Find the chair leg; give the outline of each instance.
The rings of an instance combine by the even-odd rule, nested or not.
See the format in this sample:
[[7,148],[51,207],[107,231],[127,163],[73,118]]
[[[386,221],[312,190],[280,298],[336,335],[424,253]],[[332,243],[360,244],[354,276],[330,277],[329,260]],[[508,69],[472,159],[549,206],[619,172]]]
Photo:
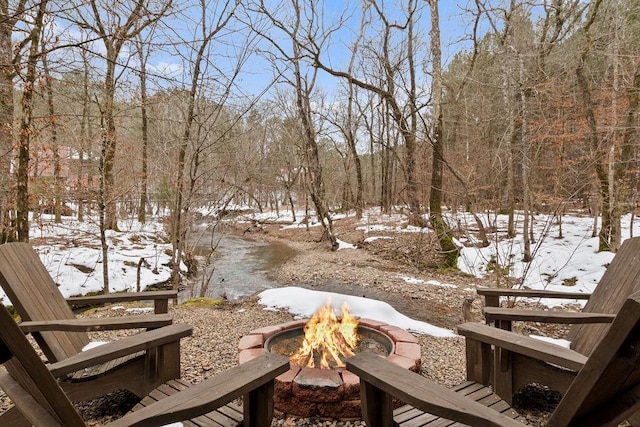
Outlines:
[[393,407],[392,396],[371,384],[367,383],[361,379],[360,389],[363,417],[368,427],[392,427],[393,423]]
[[488,386],[492,384],[492,374],[493,366],[492,362],[493,358],[491,346],[488,344],[468,338],[465,339],[466,348],[466,364],[467,380],[476,382]]
[[273,414],[274,381],[273,380],[250,392],[243,396],[243,427],[268,427],[272,424]]
[[513,387],[513,373],[512,356],[511,352],[501,348],[496,348],[494,352],[494,371],[493,382],[494,392],[510,405],[512,405]]
[[180,343],[176,341],[161,346],[156,349],[148,349],[145,358],[145,387],[148,393],[160,385],[170,380],[180,378]]

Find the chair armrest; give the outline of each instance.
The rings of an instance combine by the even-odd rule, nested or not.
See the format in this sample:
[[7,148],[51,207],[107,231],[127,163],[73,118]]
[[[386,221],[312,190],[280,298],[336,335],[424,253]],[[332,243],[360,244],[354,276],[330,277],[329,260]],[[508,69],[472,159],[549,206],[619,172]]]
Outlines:
[[541,290],[522,289],[502,288],[491,288],[479,287],[476,291],[478,295],[485,296],[485,306],[495,307],[499,307],[499,298],[502,296],[510,297],[533,298],[544,298],[567,299],[589,299],[592,294],[576,292],[564,292]]
[[[236,399],[268,384],[272,385],[275,377],[288,371],[290,366],[289,360],[284,356],[271,353],[264,353],[263,355],[214,376],[202,382],[180,391],[157,402],[128,414],[112,423],[108,424],[109,427],[118,427],[135,425],[156,426],[193,418],[215,410]],[[262,402],[255,402],[259,404],[272,404],[272,397],[263,396]],[[250,422],[245,418],[245,426]]]
[[132,329],[144,328],[153,329],[169,325],[173,322],[173,316],[170,314],[156,314],[158,315],[131,316],[96,318],[84,318],[55,320],[37,321],[23,321],[19,325],[23,332],[28,333],[46,331],[64,331],[83,332],[109,330]]
[[364,352],[346,360],[346,369],[360,377],[362,394],[361,399],[364,405],[363,412],[367,426],[391,425],[392,409],[392,396],[422,411],[454,421],[470,425],[503,426],[522,426],[522,424],[498,412],[431,381],[417,374],[402,368],[372,353]]
[[576,324],[599,323],[611,323],[615,318],[615,314],[599,313],[571,312],[549,311],[537,310],[517,309],[497,307],[486,307],[483,309],[486,321],[529,321],[545,323],[561,323]]
[[192,335],[192,327],[184,324],[174,324],[171,325],[130,336],[98,346],[77,354],[59,362],[48,365],[49,369],[55,377],[62,377],[66,375],[88,367],[94,366],[114,359],[150,349],[159,347],[163,345],[177,341],[181,338]]
[[177,298],[177,290],[164,290],[166,291],[133,292],[106,294],[108,295],[97,295],[66,298],[67,303],[72,306],[95,305],[124,302],[138,301],[153,300],[155,304],[155,313],[168,313],[168,300]]
[[470,322],[462,324],[457,327],[458,333],[463,336],[468,340],[472,340],[497,347],[539,360],[577,371],[582,368],[587,359],[587,356],[567,348],[548,342],[533,338],[520,334],[504,330],[483,324]]

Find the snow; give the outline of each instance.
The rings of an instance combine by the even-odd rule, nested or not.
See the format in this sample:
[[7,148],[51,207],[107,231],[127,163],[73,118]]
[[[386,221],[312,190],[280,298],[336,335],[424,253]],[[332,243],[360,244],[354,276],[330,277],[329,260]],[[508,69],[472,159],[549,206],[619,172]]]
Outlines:
[[378,320],[416,333],[427,334],[438,337],[452,337],[456,336],[452,331],[423,322],[414,320],[396,311],[391,305],[377,300],[328,292],[312,290],[296,287],[287,287],[266,290],[259,294],[259,303],[271,309],[284,309],[300,318],[309,318],[322,306],[329,301],[337,314],[343,304],[347,304],[351,313],[358,317]]
[[409,284],[424,285],[429,285],[443,288],[454,289],[458,286],[451,284],[443,283],[439,281],[435,280],[423,280],[408,276],[397,276],[405,282]]
[[[535,215],[534,220],[534,233],[535,241],[531,246],[533,260],[529,263],[523,262],[524,242],[521,234],[511,240],[502,237],[490,239],[489,247],[481,248],[468,245],[462,249],[458,262],[458,268],[462,271],[477,277],[482,277],[497,273],[492,267],[497,263],[501,271],[508,272],[509,277],[520,279],[522,287],[532,289],[543,289],[562,292],[580,292],[591,293],[599,282],[607,266],[615,255],[609,251],[598,252],[598,237],[592,237],[593,219],[587,216],[565,215],[562,221],[562,237],[559,237],[559,225],[554,217],[545,215]],[[637,219],[630,225],[630,214],[622,218],[622,228],[623,240],[629,237],[633,224],[633,235],[640,235],[640,223]],[[572,303],[584,305],[585,301],[558,299],[543,299],[538,302],[550,307]],[[495,217],[495,223],[499,230],[506,230],[507,216],[500,215]]]
[[[33,221],[30,235],[33,245],[60,291],[66,297],[85,294],[103,290],[104,284],[102,274],[102,257],[97,224],[93,222],[80,222],[65,217],[62,224],[56,224],[46,216],[38,222]],[[140,224],[136,221],[119,221],[120,232],[107,231],[108,246],[109,284],[109,292],[128,291],[136,291],[137,277],[137,266],[142,257],[145,261],[140,270],[141,289],[167,281],[171,274],[171,269],[167,265],[170,261],[171,244],[165,241],[161,221],[153,221],[146,224]],[[0,298],[5,295],[0,291]]]
[[[572,292],[592,292],[614,255],[609,252],[597,252],[598,239],[592,236],[593,219],[585,215],[564,215],[562,223],[563,235],[559,238],[559,225],[553,216],[537,215],[533,217],[535,241],[532,245],[533,262],[522,263],[523,245],[522,235],[509,240],[505,236],[507,217],[491,213],[481,216],[485,226],[495,228],[499,232],[488,235],[491,244],[487,247],[479,247],[477,237],[471,234],[464,235],[459,239],[462,249],[458,264],[460,270],[476,277],[503,274],[519,279],[521,287]],[[65,217],[62,224],[54,224],[52,218],[44,216],[32,224],[31,236],[33,245],[47,269],[65,297],[99,291],[103,289],[102,270],[102,257],[97,223],[88,221],[83,223]],[[171,246],[166,240],[163,228],[163,218],[153,218],[144,226],[134,220],[118,222],[119,232],[108,231],[109,290],[113,292],[122,291],[135,291],[138,264],[143,257],[140,273],[140,289],[169,280],[171,272],[169,265]],[[399,313],[389,305],[376,300],[310,290],[293,287],[266,290],[260,294],[260,302],[267,309],[283,309],[302,317],[308,317],[329,298],[339,307],[345,301],[357,316],[375,319],[415,332],[445,337],[452,336],[454,332],[411,319]],[[423,232],[427,230],[408,226],[405,216],[398,214],[383,214],[376,208],[367,211],[357,227],[365,233],[366,242],[381,238],[393,238],[394,233]],[[281,222],[283,227],[307,227],[300,220],[305,217],[304,212],[296,213],[297,222],[292,221],[292,215],[271,213],[243,215],[246,220],[265,219]],[[433,280],[418,279],[409,275],[399,274],[398,279],[414,286],[427,286],[448,288],[456,286]],[[450,224],[461,224],[462,228],[475,229],[475,221],[470,215],[460,214],[455,218],[449,218]],[[622,221],[623,237],[629,237],[633,225],[633,235],[640,235],[640,222],[631,223],[629,214]],[[550,306],[572,303],[585,303],[580,301],[548,299],[539,302]],[[351,243],[338,239],[340,249],[362,250]],[[0,289],[0,297],[5,305],[10,303]],[[319,224],[314,218],[308,218],[311,224]],[[521,218],[517,218],[517,226],[521,229]]]
[[357,249],[357,246],[353,244],[348,243],[339,239],[337,239],[338,246],[338,250],[347,249]]

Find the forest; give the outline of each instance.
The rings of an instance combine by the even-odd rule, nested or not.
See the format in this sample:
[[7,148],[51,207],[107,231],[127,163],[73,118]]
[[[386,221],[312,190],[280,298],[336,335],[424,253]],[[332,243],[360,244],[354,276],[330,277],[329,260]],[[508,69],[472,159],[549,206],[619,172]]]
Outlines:
[[[379,206],[382,212],[403,212],[411,225],[425,227],[436,236],[443,265],[455,266],[458,250],[451,212],[464,211],[476,216],[480,236],[486,231],[478,215],[489,210],[509,215],[508,236],[522,235],[525,261],[530,255],[533,213],[548,213],[560,221],[564,212],[577,211],[594,217],[601,250],[615,251],[621,242],[620,219],[638,206],[640,75],[640,2],[624,0],[198,0],[0,0],[0,241],[29,241],[29,223],[44,214],[98,219],[106,259],[106,235],[123,217],[145,222],[150,215],[164,215],[176,272],[192,225],[204,209],[222,216],[239,209],[301,212],[317,218],[328,242],[337,242],[331,219],[336,212],[354,212],[358,219],[367,207]],[[524,216],[523,226],[516,230],[514,215]]]

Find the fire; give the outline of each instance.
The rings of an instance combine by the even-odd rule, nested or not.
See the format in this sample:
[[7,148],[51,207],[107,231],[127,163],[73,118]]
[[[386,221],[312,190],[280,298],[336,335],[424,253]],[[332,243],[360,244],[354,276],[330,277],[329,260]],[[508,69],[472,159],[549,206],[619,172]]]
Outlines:
[[341,319],[339,321],[329,301],[317,311],[305,325],[304,329],[305,335],[304,340],[299,350],[290,357],[291,361],[299,366],[316,367],[323,369],[329,369],[333,366],[338,367],[344,367],[345,365],[342,359],[353,356],[358,342],[357,330],[359,321],[350,313],[346,303],[341,307]]

